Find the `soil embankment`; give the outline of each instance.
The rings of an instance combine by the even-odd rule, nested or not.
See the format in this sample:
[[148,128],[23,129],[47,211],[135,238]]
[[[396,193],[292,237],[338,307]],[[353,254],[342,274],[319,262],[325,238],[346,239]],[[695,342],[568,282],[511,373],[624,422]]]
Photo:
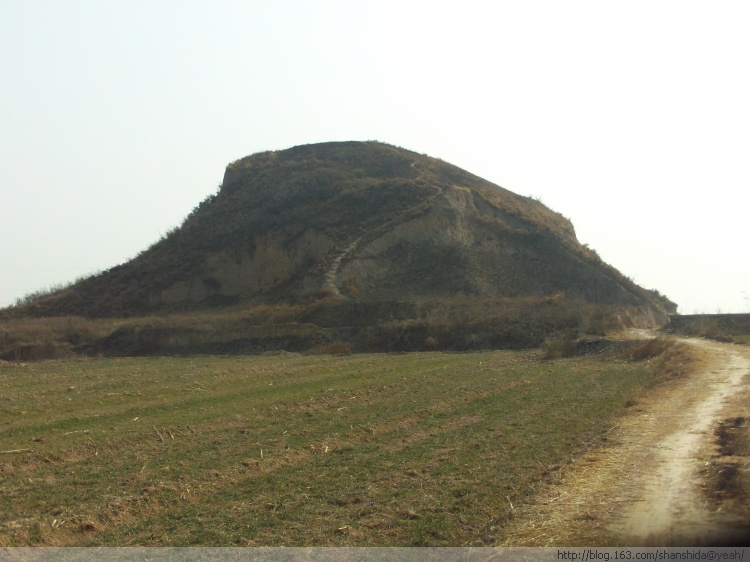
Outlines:
[[743,544],[750,535],[750,380],[750,352],[742,347],[694,339],[686,339],[704,355],[707,367],[685,377],[669,382],[632,407],[625,418],[608,432],[606,446],[589,452],[559,477],[560,481],[539,495],[535,504],[521,507],[502,544],[547,546],[564,545],[716,546]]

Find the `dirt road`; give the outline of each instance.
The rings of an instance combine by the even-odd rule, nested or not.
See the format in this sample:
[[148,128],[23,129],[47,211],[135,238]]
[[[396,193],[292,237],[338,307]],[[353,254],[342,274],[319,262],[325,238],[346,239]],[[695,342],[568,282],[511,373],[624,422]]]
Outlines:
[[568,468],[537,497],[535,505],[520,506],[502,544],[510,546],[609,545],[679,546],[737,545],[750,537],[750,351],[739,346],[691,339],[683,341],[699,348],[707,365],[693,374],[666,384],[632,407],[622,422],[608,431],[606,445],[590,452]]

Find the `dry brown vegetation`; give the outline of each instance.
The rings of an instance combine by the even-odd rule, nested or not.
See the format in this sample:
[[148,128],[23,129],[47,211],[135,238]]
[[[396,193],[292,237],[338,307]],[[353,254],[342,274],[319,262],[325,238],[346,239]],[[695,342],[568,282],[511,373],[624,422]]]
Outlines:
[[689,315],[673,317],[671,324],[665,328],[667,332],[697,337],[701,337],[727,343],[734,343],[745,344],[750,343],[750,314],[718,314]]
[[282,350],[298,352],[345,345],[350,352],[510,349],[535,348],[544,345],[549,357],[567,356],[575,352],[575,338],[628,327],[640,321],[640,309],[587,304],[568,300],[561,296],[512,298],[459,297],[405,302],[358,302],[335,294],[305,301],[255,304],[203,311],[126,318],[88,319],[74,316],[41,318],[10,318],[0,321],[0,359],[18,361],[101,355],[112,356],[221,354],[251,354]]
[[575,355],[577,350],[577,342],[574,334],[570,333],[566,333],[550,337],[545,340],[542,346],[543,357],[546,359],[556,359],[566,357],[571,357]]

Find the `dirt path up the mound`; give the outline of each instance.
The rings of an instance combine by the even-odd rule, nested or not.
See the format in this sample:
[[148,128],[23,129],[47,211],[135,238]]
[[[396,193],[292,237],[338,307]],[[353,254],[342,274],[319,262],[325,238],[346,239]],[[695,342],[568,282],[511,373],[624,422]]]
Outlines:
[[628,415],[607,433],[607,445],[587,453],[561,476],[559,481],[540,494],[535,504],[519,508],[502,544],[510,546],[609,545],[680,546],[737,545],[750,536],[750,352],[738,346],[690,339],[684,341],[700,348],[707,360],[707,368],[657,389],[631,409]]

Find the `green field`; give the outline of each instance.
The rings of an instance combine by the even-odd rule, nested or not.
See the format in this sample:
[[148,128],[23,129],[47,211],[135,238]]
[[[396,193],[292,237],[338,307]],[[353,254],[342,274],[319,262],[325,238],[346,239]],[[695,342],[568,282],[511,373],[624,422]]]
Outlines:
[[47,545],[196,545],[343,546],[490,545],[503,538],[503,526],[518,505],[530,499],[539,483],[602,435],[624,408],[659,377],[647,364],[600,355],[542,362],[539,352],[495,351],[458,354],[430,353],[333,356],[274,356],[55,360],[21,365],[0,363],[0,546]]

